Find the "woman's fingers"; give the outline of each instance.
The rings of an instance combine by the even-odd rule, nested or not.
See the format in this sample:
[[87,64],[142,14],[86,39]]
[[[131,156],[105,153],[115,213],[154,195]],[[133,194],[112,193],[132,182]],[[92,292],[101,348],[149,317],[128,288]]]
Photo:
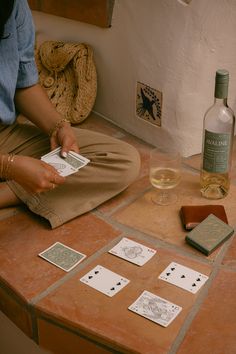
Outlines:
[[44,166],[49,172],[50,173],[46,176],[44,177],[46,178],[52,183],[57,185],[58,184],[63,184],[65,181],[65,177],[61,176],[54,167],[46,163],[47,162],[42,161],[44,165]]
[[26,190],[32,193],[39,193],[48,191],[65,182],[65,177],[60,176],[55,168],[43,161],[28,157],[20,156],[16,156],[13,167],[14,171],[14,180],[22,186]]

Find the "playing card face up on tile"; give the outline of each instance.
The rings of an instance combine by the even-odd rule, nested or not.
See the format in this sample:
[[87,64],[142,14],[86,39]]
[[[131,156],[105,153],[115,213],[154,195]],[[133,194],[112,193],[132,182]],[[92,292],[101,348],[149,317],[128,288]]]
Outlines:
[[181,307],[177,305],[172,303],[167,300],[145,290],[140,296],[133,304],[128,307],[128,309],[164,327],[167,327],[176,317],[180,313],[182,309]]
[[120,242],[112,248],[109,252],[110,253],[128,261],[137,265],[141,266],[143,265],[156,254],[156,250],[152,249],[134,241],[127,238],[122,238]]
[[122,289],[129,283],[129,280],[118,274],[113,272],[106,268],[100,265],[97,265],[97,266],[81,278],[80,281],[97,290],[110,297],[114,296],[116,294]]
[[40,257],[44,259],[67,272],[71,270],[83,260],[83,259],[87,256],[59,242],[57,242],[39,254]]
[[60,153],[61,152],[61,148],[60,147],[56,149],[41,157],[41,160],[49,164],[55,168],[61,176],[65,177],[76,172],[83,167],[87,165],[90,161],[90,160],[84,157],[83,156],[72,151],[68,152],[67,156],[66,157],[62,157]]
[[165,281],[169,283],[177,286],[194,294],[205,284],[209,277],[196,271],[192,269],[181,265],[175,262],[173,262],[169,264],[169,265],[159,276],[158,278]]

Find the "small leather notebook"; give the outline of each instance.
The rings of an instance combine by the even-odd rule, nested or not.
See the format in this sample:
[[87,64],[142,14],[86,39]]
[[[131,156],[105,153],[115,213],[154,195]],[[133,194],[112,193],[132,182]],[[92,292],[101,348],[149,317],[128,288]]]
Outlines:
[[227,224],[228,224],[227,216],[223,205],[191,205],[189,206],[182,206],[180,210],[180,214],[182,222],[186,230],[190,230],[192,229],[205,219],[208,215],[212,214],[216,216],[220,219]]
[[234,233],[234,229],[230,226],[214,215],[211,214],[192,230],[188,234],[185,238],[186,242],[199,250],[203,253],[209,255],[218,247],[224,242]]

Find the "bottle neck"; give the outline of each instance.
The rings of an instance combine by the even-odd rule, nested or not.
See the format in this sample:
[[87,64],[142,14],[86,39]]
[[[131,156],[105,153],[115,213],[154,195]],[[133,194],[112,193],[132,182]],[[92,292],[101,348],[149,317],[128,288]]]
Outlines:
[[216,98],[215,96],[214,103],[216,105],[223,105],[228,107],[227,101],[227,97],[225,98]]

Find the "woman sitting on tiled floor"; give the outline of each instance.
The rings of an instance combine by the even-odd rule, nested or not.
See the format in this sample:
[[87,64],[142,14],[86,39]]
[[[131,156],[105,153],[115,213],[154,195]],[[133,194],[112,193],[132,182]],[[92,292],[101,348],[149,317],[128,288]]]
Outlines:
[[[0,177],[2,181],[0,185],[0,208],[18,204],[23,202],[35,213],[44,217],[50,222],[52,228],[59,226],[77,216],[89,211],[126,188],[138,175],[140,164],[138,152],[131,146],[126,143],[104,135],[83,129],[71,128],[70,123],[61,116],[53,107],[46,94],[38,83],[38,74],[34,58],[34,28],[31,13],[26,0],[1,0],[0,23],[0,52],[1,62],[0,93]],[[59,175],[57,171],[50,165],[40,160],[40,157],[58,146],[62,146],[62,154],[66,154],[70,149],[90,159],[90,163],[77,173],[65,178]],[[16,123],[19,112],[33,123],[33,125]]]

